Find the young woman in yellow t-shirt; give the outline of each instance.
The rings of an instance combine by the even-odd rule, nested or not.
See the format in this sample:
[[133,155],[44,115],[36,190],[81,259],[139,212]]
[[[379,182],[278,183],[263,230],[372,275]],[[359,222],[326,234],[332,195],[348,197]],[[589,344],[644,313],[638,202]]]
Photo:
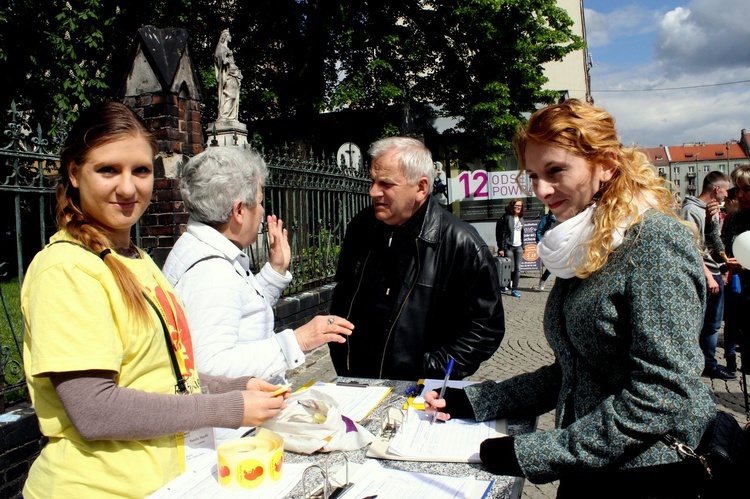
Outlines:
[[158,489],[185,469],[185,432],[210,427],[256,426],[281,411],[289,392],[274,397],[276,386],[252,377],[234,378],[198,375],[194,365],[190,334],[183,311],[171,287],[151,259],[131,242],[130,231],[150,204],[154,177],[152,162],[157,151],[155,137],[132,111],[120,103],[102,103],[85,110],[71,132],[61,155],[57,196],[57,234],[33,260],[23,284],[21,301],[25,324],[24,361],[28,385],[42,433],[50,439],[31,468],[23,493],[26,498],[131,496],[142,497]]

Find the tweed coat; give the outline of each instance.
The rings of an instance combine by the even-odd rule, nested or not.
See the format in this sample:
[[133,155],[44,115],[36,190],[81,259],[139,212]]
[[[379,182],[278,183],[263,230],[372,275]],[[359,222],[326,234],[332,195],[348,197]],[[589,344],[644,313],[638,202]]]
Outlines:
[[514,449],[523,474],[534,483],[549,482],[573,473],[594,468],[627,469],[673,462],[680,458],[659,439],[667,431],[689,445],[696,445],[715,414],[715,405],[708,388],[700,379],[703,359],[698,343],[706,292],[701,256],[691,231],[675,219],[650,209],[639,222],[628,230],[624,242],[610,257],[605,266],[587,278],[557,279],[548,299],[544,316],[544,330],[556,360],[553,364],[500,383],[491,381],[467,387],[466,392],[478,420],[519,416],[537,416],[556,407],[556,429],[515,436]]

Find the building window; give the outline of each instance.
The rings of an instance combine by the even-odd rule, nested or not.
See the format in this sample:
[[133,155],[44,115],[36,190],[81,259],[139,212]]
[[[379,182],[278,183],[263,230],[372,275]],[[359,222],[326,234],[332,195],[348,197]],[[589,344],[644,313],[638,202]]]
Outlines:
[[695,166],[692,166],[692,165],[688,167],[688,173],[695,173]]
[[664,167],[658,167],[658,174],[660,177],[664,177],[666,176],[666,172]]
[[680,187],[680,181],[681,180],[677,179],[673,181],[675,182],[674,183],[676,187]]
[[673,174],[675,175],[679,175],[680,173],[680,167],[678,166],[674,166],[673,169]]
[[718,167],[718,171],[723,172],[725,171],[725,165],[723,164],[719,164]]
[[703,172],[709,172],[710,170],[710,166],[708,165],[703,165]]

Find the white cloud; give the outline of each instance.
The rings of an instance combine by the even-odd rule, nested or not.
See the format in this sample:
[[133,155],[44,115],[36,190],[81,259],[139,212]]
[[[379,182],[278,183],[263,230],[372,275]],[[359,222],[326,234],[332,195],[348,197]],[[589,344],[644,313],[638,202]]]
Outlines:
[[695,89],[659,92],[631,92],[619,94],[602,93],[595,102],[602,106],[615,116],[623,144],[651,147],[659,145],[680,145],[686,142],[698,142],[719,143],[734,139],[739,139],[741,129],[750,127],[750,121],[747,107],[737,103],[750,102],[750,85],[740,89],[729,86],[720,91],[713,89],[710,93],[703,89]]
[[742,14],[747,11],[747,0],[694,0],[686,7],[679,7],[665,14],[659,23],[659,32],[655,45],[655,53],[659,64],[663,67],[666,74],[675,76],[698,69],[706,70],[745,67],[750,65],[750,30],[747,25],[747,20]]
[[[587,38],[590,33],[589,18],[593,20],[595,43],[607,46],[608,60],[598,59],[594,52],[595,66],[591,69],[592,94],[597,104],[603,106],[615,116],[623,143],[651,147],[659,145],[680,145],[685,142],[697,141],[718,143],[739,138],[742,128],[750,128],[750,83],[722,85],[718,84],[750,80],[750,31],[746,24],[747,0],[695,0],[669,9],[647,11],[625,5],[606,15],[586,9]],[[623,12],[630,12],[640,20],[640,35],[636,36],[621,23],[616,25],[615,20],[624,20]],[[653,56],[645,62],[632,62],[635,50],[641,50],[640,55]]]
[[602,46],[607,46],[610,42],[610,34],[607,17],[603,14],[587,8],[584,11],[586,26],[587,42],[589,49]]

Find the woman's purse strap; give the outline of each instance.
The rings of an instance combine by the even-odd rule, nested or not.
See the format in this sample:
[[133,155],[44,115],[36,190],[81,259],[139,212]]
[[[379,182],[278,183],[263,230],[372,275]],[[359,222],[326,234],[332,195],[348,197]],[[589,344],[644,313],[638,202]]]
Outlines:
[[677,451],[682,457],[687,458],[696,459],[699,461],[710,478],[713,478],[713,472],[705,456],[697,454],[693,448],[679,441],[672,435],[668,433],[661,437],[661,441],[671,448]]

